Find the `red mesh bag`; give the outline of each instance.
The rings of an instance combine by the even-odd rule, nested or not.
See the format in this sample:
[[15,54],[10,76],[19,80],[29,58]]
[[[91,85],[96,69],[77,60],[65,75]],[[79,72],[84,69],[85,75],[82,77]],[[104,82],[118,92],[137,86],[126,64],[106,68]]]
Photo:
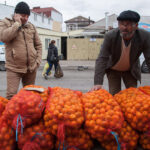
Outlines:
[[144,93],[150,96],[150,86],[144,86],[142,87],[137,88]]
[[115,95],[114,97],[119,104],[120,104],[122,111],[124,114],[125,120],[127,120],[130,125],[135,129],[139,131],[143,131],[145,132],[149,130],[150,128],[150,96],[147,94],[146,94],[140,90],[136,88],[130,88],[122,91]]
[[8,100],[5,98],[0,96],[0,115],[1,117],[3,110],[4,112],[5,107],[9,101],[10,100]]
[[40,120],[42,116],[42,113],[44,108],[44,104],[40,96],[29,91],[23,91],[25,90],[19,92],[19,93],[12,97],[12,98],[7,105],[3,113],[3,116],[7,123],[11,125],[14,130],[15,128],[16,132],[16,137],[17,139],[17,134],[20,130],[21,128],[21,131],[26,127],[33,124],[34,123]]
[[46,103],[48,99],[49,94],[48,89],[47,89],[44,87],[37,85],[28,85],[26,86],[22,89],[20,90],[29,90],[34,93],[38,95],[40,95],[40,96],[42,99],[44,103]]
[[144,150],[150,150],[150,131],[143,133],[140,135],[140,140],[139,141]]
[[80,149],[83,150],[91,150],[93,146],[93,143],[89,135],[87,134],[89,133],[84,132],[86,131],[82,129],[76,130],[72,130],[68,129],[66,133],[66,138],[64,143],[59,143],[61,142],[57,140],[56,144],[56,148],[60,150],[65,150],[63,149],[72,150]]
[[90,133],[93,138],[106,140],[110,139],[110,133],[111,131],[115,132],[119,131],[122,125],[124,118],[120,107],[111,94],[109,94],[106,90],[102,89],[100,90],[94,91],[86,93],[82,96],[85,112],[85,129]]
[[47,150],[52,150],[54,146],[53,143],[54,143],[53,138],[53,136],[49,134],[48,135],[47,129],[45,129],[43,121],[41,121],[36,125],[32,125],[31,127],[27,128],[24,130],[24,134],[19,134],[18,139],[18,146],[20,150],[45,150],[49,149]]
[[[124,120],[123,125],[118,133],[116,133],[117,137],[117,139],[115,139],[115,137],[112,133],[113,138],[114,137],[113,141],[111,137],[109,142],[109,140],[107,141],[105,141],[101,139],[98,141],[100,141],[102,146],[107,150],[117,150],[120,145],[120,149],[123,150],[135,150],[135,148],[136,148],[139,136],[137,132],[130,127],[130,125],[125,121]],[[117,142],[118,139],[118,144]]]
[[12,128],[10,127],[12,126],[7,125],[7,123],[1,119],[0,120],[0,150],[15,150],[16,146],[15,148],[15,134]]
[[83,107],[81,101],[81,97],[79,93],[78,94],[72,90],[65,88],[58,87],[54,87],[53,89],[49,88],[50,92],[50,96],[46,107],[44,117],[45,125],[48,129],[49,127],[49,132],[53,134],[53,135],[57,135],[58,138],[61,142],[64,141],[65,135],[65,129],[68,128],[73,128],[71,129],[79,128],[82,124],[84,120],[83,111]]

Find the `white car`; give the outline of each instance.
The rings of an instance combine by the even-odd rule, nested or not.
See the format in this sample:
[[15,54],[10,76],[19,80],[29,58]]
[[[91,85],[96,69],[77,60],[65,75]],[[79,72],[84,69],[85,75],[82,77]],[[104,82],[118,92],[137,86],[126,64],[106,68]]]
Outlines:
[[0,47],[0,71],[5,71],[6,70],[5,67],[5,47]]
[[141,72],[144,73],[150,73],[150,71],[145,61],[144,55],[142,54],[141,53],[140,60]]

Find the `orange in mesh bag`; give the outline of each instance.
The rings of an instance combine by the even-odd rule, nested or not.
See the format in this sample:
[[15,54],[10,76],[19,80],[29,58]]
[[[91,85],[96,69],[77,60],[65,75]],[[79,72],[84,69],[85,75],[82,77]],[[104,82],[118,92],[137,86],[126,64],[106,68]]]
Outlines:
[[33,93],[33,92],[21,90],[19,93],[12,97],[12,98],[7,105],[3,113],[3,116],[7,123],[11,125],[14,130],[15,128],[16,132],[16,142],[17,140],[17,136],[19,130],[23,131],[23,127],[24,128],[36,122],[42,117],[42,113],[45,105],[44,104],[40,96],[36,94]]
[[114,97],[119,104],[120,104],[122,111],[124,114],[125,118],[131,126],[135,129],[139,131],[143,131],[145,132],[149,130],[150,128],[150,96],[146,94],[145,94],[140,90],[136,88],[130,88],[122,91],[115,95]]
[[150,86],[142,86],[144,87],[139,87],[138,89],[146,94],[150,96]]
[[0,96],[0,115],[1,117],[3,110],[4,112],[5,107],[9,101],[10,100],[8,100],[5,98]]
[[48,129],[49,127],[49,132],[53,134],[53,135],[57,135],[58,139],[62,142],[64,141],[65,135],[65,129],[68,128],[72,128],[72,129],[80,127],[84,120],[83,113],[83,109],[80,96],[75,92],[72,90],[65,88],[57,87],[53,87],[55,88],[49,88],[50,92],[50,96],[46,107],[44,117],[45,125]]
[[[131,128],[129,124],[125,121],[124,120],[123,125],[120,130],[120,131],[116,133],[117,135],[116,140],[115,138],[112,140],[105,141],[101,139],[98,141],[100,141],[102,146],[107,150],[116,150],[120,147],[121,150],[134,150],[136,148],[139,136],[137,132]],[[118,139],[118,143],[117,141]]]
[[15,148],[15,134],[12,128],[10,127],[12,126],[7,125],[7,124],[6,122],[1,119],[3,118],[0,118],[0,150],[15,150],[16,146]]
[[27,90],[32,92],[38,95],[40,95],[40,96],[42,99],[44,103],[46,103],[48,99],[48,95],[49,95],[48,89],[47,89],[44,87],[37,85],[28,85],[21,89],[22,90]]
[[103,89],[99,90],[86,93],[82,96],[85,112],[85,126],[86,130],[90,133],[93,138],[97,138],[106,140],[111,138],[110,137],[111,131],[116,132],[121,128],[124,118],[121,111],[120,107],[111,94],[109,94],[106,90]]
[[24,134],[19,134],[18,139],[18,146],[20,150],[34,150],[32,149],[39,150],[52,150],[54,146],[53,143],[54,143],[53,138],[53,136],[49,134],[48,135],[47,129],[45,129],[43,121],[41,121],[36,125],[32,125],[31,127],[27,128],[24,130]]
[[140,136],[140,140],[139,141],[142,147],[147,150],[150,150],[150,130],[149,132],[141,134]]
[[57,140],[56,144],[56,148],[60,150],[65,150],[63,149],[70,150],[76,150],[74,149],[80,150],[78,149],[85,150],[91,150],[93,146],[93,143],[89,135],[88,136],[88,132],[87,134],[84,129],[82,129],[76,130],[78,129],[72,130],[68,129],[66,133],[66,138],[64,143],[63,144],[59,143],[61,142]]

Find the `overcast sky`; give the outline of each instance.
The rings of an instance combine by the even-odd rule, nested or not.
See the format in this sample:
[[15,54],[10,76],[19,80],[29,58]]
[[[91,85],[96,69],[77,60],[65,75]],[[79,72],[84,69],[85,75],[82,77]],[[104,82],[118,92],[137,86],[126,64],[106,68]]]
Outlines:
[[[141,15],[146,16],[150,16],[150,0],[23,0],[26,2],[29,4],[30,8],[32,8],[36,6],[45,7],[53,7],[57,10],[62,13],[63,17],[63,21],[73,18],[80,15],[87,18],[90,17],[92,20],[97,21],[105,17],[105,12],[109,12],[109,16],[110,15],[114,13],[118,15],[121,12],[128,9],[136,11]],[[5,1],[6,1],[7,5],[15,6],[18,2],[22,1],[22,0],[0,0],[0,3],[3,3],[4,5]]]

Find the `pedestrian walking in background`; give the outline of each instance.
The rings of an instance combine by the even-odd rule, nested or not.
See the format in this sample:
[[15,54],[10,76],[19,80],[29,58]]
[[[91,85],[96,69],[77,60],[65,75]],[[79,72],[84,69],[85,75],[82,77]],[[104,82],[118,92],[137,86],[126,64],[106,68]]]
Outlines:
[[50,44],[49,45],[47,57],[47,61],[49,65],[49,67],[46,72],[44,76],[46,80],[47,78],[48,80],[48,75],[51,70],[54,64],[55,69],[55,73],[58,65],[59,60],[58,55],[58,50],[56,46],[55,45],[55,40],[52,40]]
[[20,81],[22,81],[22,85],[25,86],[31,84],[35,84],[36,73],[39,66],[41,62],[42,49],[42,45],[38,34],[36,29],[34,25],[27,21],[30,15],[30,9],[27,3],[23,2],[19,2],[16,6],[14,12],[14,13],[10,18],[6,18],[0,21],[0,41],[4,42],[5,43],[6,55],[6,59],[7,79],[7,91],[6,95],[7,99],[9,99],[14,95],[17,93],[19,87]]
[[108,80],[109,86],[109,92],[113,95],[117,93],[121,90],[121,80],[122,78],[126,88],[133,87],[137,87],[137,81],[141,81],[141,72],[139,60],[139,56],[143,53],[147,64],[150,70],[150,33],[147,31],[138,28],[138,23],[140,19],[140,15],[136,12],[129,10],[125,11],[123,11],[117,18],[119,27],[107,33],[106,34],[101,48],[100,53],[96,61],[95,70],[94,83],[94,87],[90,90],[97,90],[102,88],[103,80],[105,74],[106,72]]

